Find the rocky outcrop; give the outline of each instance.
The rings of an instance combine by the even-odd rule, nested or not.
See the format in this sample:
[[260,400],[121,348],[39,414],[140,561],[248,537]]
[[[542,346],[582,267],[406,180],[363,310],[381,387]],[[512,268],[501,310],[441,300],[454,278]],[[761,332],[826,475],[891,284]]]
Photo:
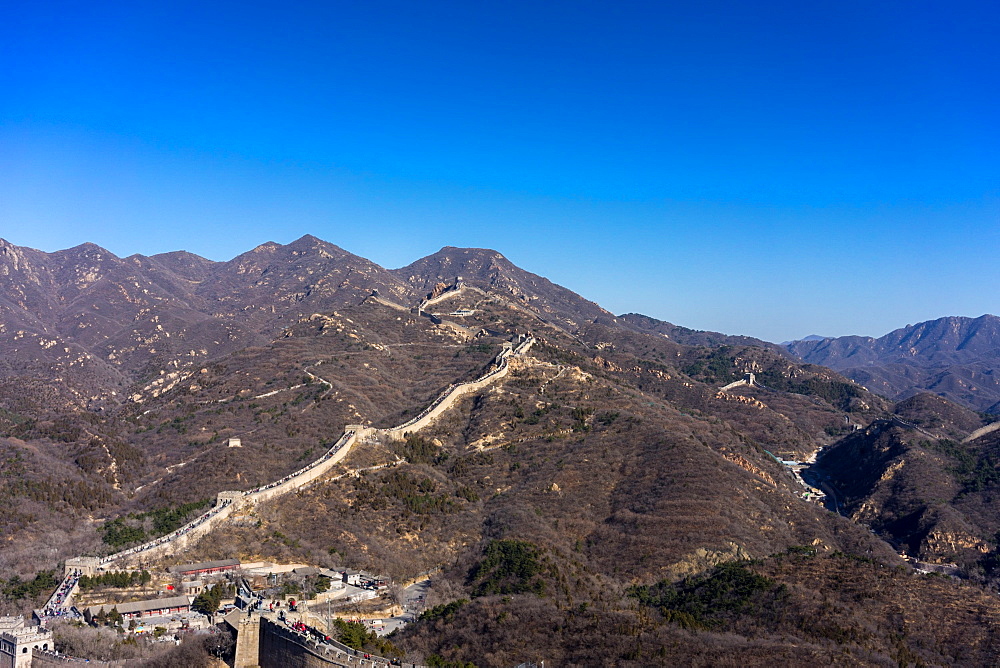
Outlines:
[[715,550],[704,548],[698,548],[682,559],[664,568],[664,578],[675,581],[683,578],[700,574],[721,563],[736,560],[748,559],[752,557],[742,546],[730,541],[725,548]]
[[750,406],[759,410],[766,409],[767,405],[755,398],[741,395],[737,395],[722,391],[716,393],[715,398],[720,400],[739,403]]
[[929,533],[924,540],[921,551],[921,558],[931,563],[942,563],[946,560],[950,561],[953,556],[969,550],[984,554],[988,553],[990,549],[988,544],[977,536],[963,532],[953,532],[936,530]]
[[432,300],[437,298],[441,296],[448,288],[448,284],[441,282],[437,282],[434,286],[432,290],[428,295],[428,300]]
[[759,467],[753,464],[743,457],[734,453],[728,452],[721,453],[725,459],[732,462],[741,468],[763,480],[772,486],[777,486],[775,481],[771,475]]

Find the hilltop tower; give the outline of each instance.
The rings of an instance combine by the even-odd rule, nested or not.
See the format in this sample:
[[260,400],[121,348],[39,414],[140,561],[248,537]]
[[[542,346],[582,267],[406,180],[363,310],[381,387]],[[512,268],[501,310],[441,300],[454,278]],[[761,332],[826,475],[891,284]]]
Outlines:
[[100,570],[101,564],[101,560],[97,557],[78,557],[65,560],[64,574],[68,575],[78,571],[80,575],[94,576]]

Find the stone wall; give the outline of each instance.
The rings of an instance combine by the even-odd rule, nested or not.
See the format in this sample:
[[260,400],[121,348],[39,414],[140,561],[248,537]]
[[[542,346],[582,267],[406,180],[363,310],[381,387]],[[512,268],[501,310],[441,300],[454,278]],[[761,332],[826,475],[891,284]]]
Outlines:
[[411,309],[410,308],[385,299],[378,296],[372,296],[368,298],[377,303],[388,307],[401,312],[409,313]]
[[[334,641],[329,644],[317,642],[306,634],[299,634],[278,623],[262,617],[260,621],[260,632],[259,661],[260,668],[328,668],[332,666],[349,666],[355,668],[386,668],[389,664],[387,660],[380,658],[364,659],[363,654]],[[424,668],[404,662],[402,668]],[[234,668],[246,668],[237,664]]]
[[[337,659],[337,653],[329,651],[324,655],[322,650],[317,650],[315,644],[311,645],[289,629],[263,618],[260,625],[259,668],[326,668],[333,666],[359,665],[355,663],[348,663],[344,654],[340,660]],[[237,664],[234,668],[244,668]]]
[[1000,422],[996,422],[980,428],[974,431],[961,442],[966,443],[975,440],[980,437],[994,431],[1000,430]]
[[303,468],[279,480],[246,492],[221,492],[213,509],[176,531],[145,544],[102,558],[95,569],[89,564],[94,559],[80,558],[71,561],[89,575],[92,570],[112,570],[140,567],[144,563],[178,553],[211,531],[222,522],[236,509],[246,504],[266,501],[298,489],[324,475],[336,464],[344,459],[358,439],[376,434],[393,439],[402,439],[406,433],[415,432],[429,425],[466,394],[477,391],[504,377],[509,371],[509,361],[512,357],[524,354],[534,342],[534,338],[526,337],[515,348],[508,342],[495,360],[496,367],[475,381],[451,386],[430,406],[415,418],[397,427],[375,430],[361,426],[348,426],[342,436],[322,457]]
[[463,292],[466,286],[462,286],[460,287],[448,289],[437,297],[430,298],[423,300],[419,307],[423,309],[451,298],[457,296]]
[[454,405],[457,400],[466,394],[477,391],[504,377],[509,372],[509,360],[512,356],[524,354],[534,342],[534,338],[528,338],[520,343],[516,349],[505,343],[505,349],[497,356],[497,367],[475,381],[454,385],[447,390],[427,409],[418,416],[397,427],[377,430],[379,434],[395,440],[403,439],[407,433],[415,432],[428,426]]
[[132,660],[101,661],[93,660],[87,660],[57,655],[51,652],[46,652],[39,650],[35,650],[32,657],[31,668],[65,668],[72,666],[91,668],[140,668],[144,662],[138,659]]
[[236,505],[230,502],[221,507],[217,506],[212,510],[217,510],[211,516],[193,527],[182,527],[177,534],[171,537],[158,539],[151,544],[138,548],[111,556],[102,561],[101,570],[118,570],[130,568],[139,568],[142,564],[181,552],[198,539],[209,533],[220,523],[230,516]]
[[316,462],[311,466],[292,476],[285,481],[276,486],[250,493],[246,497],[247,502],[256,503],[268,500],[295,490],[324,475],[336,464],[344,459],[358,439],[358,433],[348,430],[331,450],[335,450],[330,456]]
[[356,433],[349,430],[320,459],[281,480],[248,492],[223,492],[218,495],[216,506],[208,513],[174,532],[149,543],[109,556],[101,561],[101,570],[112,570],[138,566],[144,562],[165,557],[182,551],[215,528],[235,510],[245,504],[265,501],[297,489],[323,475],[346,456],[356,441]]
[[236,639],[236,648],[234,656],[234,668],[252,668],[261,665],[259,656],[260,644],[260,627],[261,621],[259,617],[248,618],[239,613],[239,619],[234,623],[232,619],[227,617],[226,621],[234,631]]

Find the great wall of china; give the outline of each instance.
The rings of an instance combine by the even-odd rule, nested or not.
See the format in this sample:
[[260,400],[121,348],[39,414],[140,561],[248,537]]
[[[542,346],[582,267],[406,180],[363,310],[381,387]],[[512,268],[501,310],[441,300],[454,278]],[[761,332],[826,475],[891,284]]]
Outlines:
[[308,631],[299,631],[281,623],[270,613],[248,615],[235,613],[226,617],[225,621],[237,638],[237,645],[233,662],[234,668],[245,668],[279,666],[283,668],[327,668],[333,666],[356,668],[389,668],[392,664],[404,668],[427,668],[421,665],[400,662],[393,664],[391,659],[359,651],[330,638]]
[[[322,456],[308,465],[275,481],[250,490],[219,492],[214,507],[194,520],[170,533],[143,544],[104,557],[84,556],[68,559],[65,564],[65,576],[43,609],[34,612],[40,621],[69,612],[72,598],[79,590],[80,575],[95,575],[109,571],[142,568],[151,562],[181,552],[224,522],[236,510],[272,499],[306,487],[326,474],[347,456],[355,444],[373,439],[399,440],[430,425],[464,396],[479,391],[507,375],[512,358],[523,356],[537,340],[531,335],[519,335],[515,341],[505,343],[485,374],[472,381],[452,384],[418,415],[395,427],[378,428],[362,425],[347,425],[343,434]],[[331,666],[389,666],[389,661],[381,657],[367,657],[333,640],[320,643],[304,634],[283,627],[265,614],[254,619],[246,618],[231,625],[237,636],[237,665],[242,667],[261,665],[300,666],[307,668]],[[458,295],[467,288],[459,282],[439,296],[422,300],[417,307],[410,309],[373,295],[369,299],[388,307],[428,317],[437,324],[472,333],[468,328],[439,318],[427,312],[423,308]],[[52,654],[47,647],[31,650],[39,665],[59,665],[78,660]],[[476,292],[487,295],[477,288],[470,288]]]
[[1000,422],[994,422],[994,423],[987,425],[976,430],[969,434],[962,442],[967,443],[975,440],[989,433],[1000,430]]
[[516,344],[506,342],[488,372],[473,381],[451,385],[419,414],[399,426],[379,429],[360,425],[348,425],[339,440],[318,459],[305,467],[269,484],[247,491],[221,491],[213,508],[193,521],[171,533],[141,545],[104,557],[77,557],[66,561],[64,584],[70,584],[75,591],[75,582],[70,583],[70,579],[82,574],[93,575],[103,571],[128,569],[182,550],[211,531],[230,516],[236,509],[272,499],[301,488],[327,473],[334,465],[343,460],[358,440],[375,437],[398,440],[431,424],[465,395],[483,388],[508,374],[510,358],[525,354],[535,341],[533,337],[521,336]]

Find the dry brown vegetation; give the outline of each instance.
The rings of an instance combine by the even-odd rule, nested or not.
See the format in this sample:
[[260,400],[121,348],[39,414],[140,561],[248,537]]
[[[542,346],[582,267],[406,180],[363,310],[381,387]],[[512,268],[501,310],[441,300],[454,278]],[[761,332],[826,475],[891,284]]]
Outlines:
[[[436,423],[405,443],[361,443],[329,476],[299,491],[235,514],[227,524],[173,562],[235,557],[365,568],[403,580],[439,566],[429,604],[441,607],[395,639],[414,658],[505,666],[544,659],[566,665],[977,665],[994,654],[995,599],[973,585],[911,575],[890,547],[863,526],[800,499],[802,487],[770,454],[797,458],[834,442],[843,462],[836,481],[855,511],[875,499],[881,511],[860,519],[910,545],[926,528],[973,526],[996,554],[989,532],[1000,528],[990,504],[996,485],[986,466],[998,461],[995,435],[960,449],[950,444],[978,421],[925,400],[902,404],[897,415],[930,435],[891,422],[891,404],[827,369],[788,361],[772,345],[613,315],[488,251],[451,249],[392,273],[309,238],[288,246],[265,245],[223,266],[183,254],[137,259],[137,280],[151,292],[120,297],[132,268],[105,257],[107,276],[76,295],[67,287],[57,320],[87,325],[59,331],[66,344],[96,351],[92,360],[60,376],[59,346],[27,348],[12,336],[0,341],[7,354],[0,363],[0,519],[0,569],[26,578],[80,553],[108,552],[97,527],[133,513],[119,525],[151,532],[155,519],[228,489],[246,489],[280,477],[317,457],[352,422],[394,426],[420,411],[449,384],[477,377],[512,334],[532,331],[539,341],[502,382],[462,400]],[[365,299],[373,287],[391,301],[410,303],[456,273],[478,288],[441,303],[440,312],[472,308],[476,314],[457,317],[467,332]],[[751,371],[765,387],[718,389]],[[25,611],[40,601],[6,597],[2,611]],[[901,457],[914,477],[882,478]],[[920,510],[916,533],[895,532]],[[948,623],[933,624],[935,604],[948,611]],[[97,261],[94,248],[83,248],[78,261]],[[152,344],[159,324],[172,335]],[[873,428],[850,435],[854,423]],[[996,566],[979,559],[984,574]]]
[[908,555],[931,563],[955,563],[962,567],[963,575],[985,583],[995,583],[998,579],[997,539],[1000,523],[993,505],[1000,488],[997,464],[1000,460],[1000,437],[996,431],[966,443],[962,439],[984,423],[982,418],[943,399],[920,395],[900,404],[896,412],[906,420],[883,420],[842,440],[823,455],[820,465],[839,495],[844,511],[887,538]]
[[123,637],[118,633],[105,627],[101,628],[75,626],[71,623],[57,622],[52,625],[56,650],[66,655],[100,661],[129,661],[128,665],[142,666],[146,668],[174,668],[181,665],[190,668],[209,668],[219,666],[218,656],[232,645],[233,638],[224,632],[213,635],[201,634],[184,634],[181,644],[157,642],[150,638]]

